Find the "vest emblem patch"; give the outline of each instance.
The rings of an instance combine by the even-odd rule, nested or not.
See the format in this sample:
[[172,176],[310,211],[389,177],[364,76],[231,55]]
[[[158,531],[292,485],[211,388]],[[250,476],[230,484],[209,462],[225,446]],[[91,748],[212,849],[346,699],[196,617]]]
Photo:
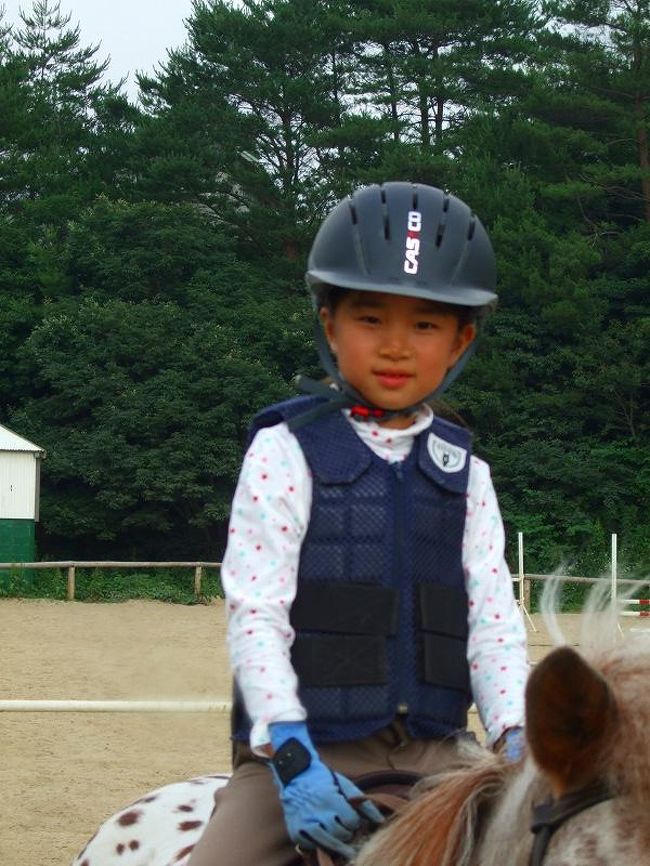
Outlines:
[[442,471],[446,473],[454,473],[459,472],[465,467],[467,459],[467,450],[461,447],[454,445],[439,437],[435,433],[430,433],[428,438],[427,445],[428,452],[434,464]]

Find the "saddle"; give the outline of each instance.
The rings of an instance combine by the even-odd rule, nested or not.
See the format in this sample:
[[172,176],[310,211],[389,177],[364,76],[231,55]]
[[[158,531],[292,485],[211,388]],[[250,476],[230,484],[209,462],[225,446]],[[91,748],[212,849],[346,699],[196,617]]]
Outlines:
[[[372,801],[387,819],[399,813],[406,805],[410,797],[411,790],[416,783],[421,780],[422,776],[411,771],[390,770],[374,772],[351,779],[364,794],[364,798]],[[310,851],[299,849],[303,866],[345,866],[349,861],[337,854],[319,848]],[[377,828],[364,820],[354,839],[352,844],[358,844]]]

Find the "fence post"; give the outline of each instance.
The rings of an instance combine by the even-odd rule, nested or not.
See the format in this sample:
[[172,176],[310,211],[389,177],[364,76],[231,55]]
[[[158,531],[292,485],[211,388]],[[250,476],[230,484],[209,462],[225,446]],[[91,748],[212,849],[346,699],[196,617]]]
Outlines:
[[529,612],[531,591],[531,581],[525,577],[524,566],[524,557],[523,532],[518,532],[518,572],[519,594],[519,604],[522,611],[528,620],[533,630],[537,631]]
[[612,532],[611,539],[611,600],[614,605],[617,600],[617,534]]
[[531,597],[531,581],[525,577],[524,566],[524,555],[523,532],[518,532],[518,554],[519,594],[519,602],[528,610],[530,609]]
[[67,573],[67,600],[74,600],[75,596],[75,566],[69,566]]
[[202,574],[203,568],[199,565],[195,566],[194,581],[194,591],[196,596],[200,596],[201,588]]

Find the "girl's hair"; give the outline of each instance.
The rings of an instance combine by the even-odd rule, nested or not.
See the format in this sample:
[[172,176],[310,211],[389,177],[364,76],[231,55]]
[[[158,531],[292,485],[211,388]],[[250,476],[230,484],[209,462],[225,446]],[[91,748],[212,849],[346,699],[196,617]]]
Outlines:
[[[321,283],[313,287],[314,299],[317,310],[325,308],[333,314],[344,297],[355,290]],[[479,324],[486,311],[486,307],[471,307],[440,302],[440,306],[457,318],[459,329],[471,324]]]

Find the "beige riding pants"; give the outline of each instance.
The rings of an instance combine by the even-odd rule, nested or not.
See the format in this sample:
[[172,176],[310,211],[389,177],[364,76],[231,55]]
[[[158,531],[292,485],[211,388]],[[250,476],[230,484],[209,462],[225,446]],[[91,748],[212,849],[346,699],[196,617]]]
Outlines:
[[[234,771],[229,783],[215,794],[215,810],[205,832],[192,853],[187,866],[296,866],[302,862],[286,832],[280,801],[268,766],[254,756],[244,744],[237,744],[234,761]],[[317,748],[323,760],[329,767],[351,778],[373,772],[395,769],[427,775],[445,770],[453,761],[456,753],[456,740],[430,741],[410,738],[399,720],[364,740],[322,745]]]

